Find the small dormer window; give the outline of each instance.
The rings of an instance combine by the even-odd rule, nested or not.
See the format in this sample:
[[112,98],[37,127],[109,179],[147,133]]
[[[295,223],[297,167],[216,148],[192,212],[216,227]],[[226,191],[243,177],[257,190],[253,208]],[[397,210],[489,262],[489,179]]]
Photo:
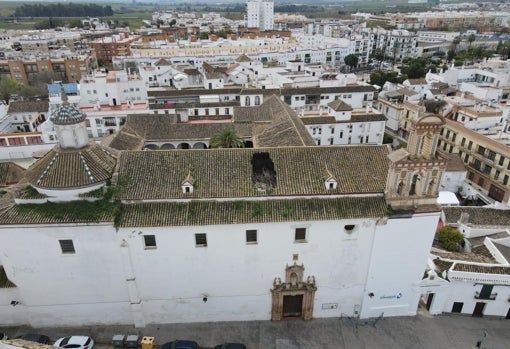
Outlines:
[[336,190],[337,188],[337,182],[334,178],[330,178],[326,180],[325,185],[326,189],[329,190]]
[[182,187],[182,192],[185,194],[189,194],[193,193],[194,187],[194,180],[190,173],[189,173],[181,185]]
[[184,194],[188,194],[193,193],[193,184],[192,184],[188,182],[184,182],[182,185],[182,190]]

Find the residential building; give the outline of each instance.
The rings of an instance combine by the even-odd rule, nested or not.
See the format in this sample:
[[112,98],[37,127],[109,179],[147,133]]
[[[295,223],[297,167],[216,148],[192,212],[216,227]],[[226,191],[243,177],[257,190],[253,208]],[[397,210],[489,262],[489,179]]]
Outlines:
[[274,0],[247,0],[246,5],[246,26],[249,28],[258,28],[263,31],[269,30],[273,30],[274,26]]
[[119,56],[127,56],[131,55],[131,51],[130,47],[131,43],[139,37],[131,36],[127,33],[122,33],[120,34],[115,34],[111,36],[107,37],[103,37],[89,42],[89,46],[94,50],[96,57],[98,61],[100,60],[104,62],[112,62],[112,57]]
[[465,195],[479,197],[489,203],[500,203],[508,205],[508,201],[510,198],[510,151],[508,145],[508,138],[505,134],[501,135],[495,134],[489,134],[485,135],[465,127],[462,123],[457,120],[451,120],[447,119],[444,127],[441,133],[441,138],[438,146],[443,152],[454,153],[458,153],[467,168],[467,176],[466,181],[474,192],[466,188]]
[[26,59],[16,60],[0,60],[0,78],[6,77],[10,77],[20,84],[28,85],[33,82],[50,80],[66,82],[75,82],[80,80],[83,75],[88,74],[89,70],[93,68],[95,64],[95,59],[90,56],[82,56],[76,55],[71,57],[59,58]]
[[435,246],[431,249],[427,274],[429,279],[430,287],[429,292],[425,295],[427,307],[431,314],[454,313],[470,315],[474,317],[493,316],[510,319],[510,308],[508,303],[510,280],[508,276],[510,272],[510,235],[508,231],[510,224],[508,212],[492,208],[478,207],[450,207],[442,209],[442,224],[455,228],[464,235],[464,247],[458,252],[449,252],[440,248],[440,246]]
[[375,112],[369,107],[365,110],[355,110],[342,100],[338,99],[329,103],[326,115],[308,115],[301,119],[314,139],[317,145],[340,145],[373,144],[381,145],[383,140],[386,119],[384,115]]

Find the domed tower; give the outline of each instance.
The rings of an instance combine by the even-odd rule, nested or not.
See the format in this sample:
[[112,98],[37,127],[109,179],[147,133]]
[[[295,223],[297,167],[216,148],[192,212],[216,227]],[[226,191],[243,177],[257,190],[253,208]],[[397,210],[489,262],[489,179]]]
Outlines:
[[51,120],[54,126],[59,144],[62,149],[79,149],[85,147],[89,142],[86,126],[86,115],[78,110],[77,108],[70,104],[64,91],[62,88],[62,104],[51,114]]
[[43,201],[64,201],[81,200],[91,192],[97,190],[106,185],[111,178],[116,164],[117,152],[110,148],[106,148],[89,141],[86,125],[86,115],[68,102],[66,94],[62,92],[62,104],[50,115],[55,127],[59,143],[44,156],[35,163],[27,170],[26,178],[33,188],[44,197]]

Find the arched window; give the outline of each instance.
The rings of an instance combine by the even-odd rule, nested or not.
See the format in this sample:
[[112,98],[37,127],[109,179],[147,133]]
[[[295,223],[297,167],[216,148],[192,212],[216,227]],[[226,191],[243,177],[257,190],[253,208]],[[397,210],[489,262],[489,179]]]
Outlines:
[[251,97],[247,96],[245,98],[245,106],[250,106],[250,98]]
[[412,178],[411,186],[410,188],[409,195],[416,195],[416,190],[417,182],[420,180],[418,175],[416,173]]
[[255,96],[255,105],[260,105],[260,96]]

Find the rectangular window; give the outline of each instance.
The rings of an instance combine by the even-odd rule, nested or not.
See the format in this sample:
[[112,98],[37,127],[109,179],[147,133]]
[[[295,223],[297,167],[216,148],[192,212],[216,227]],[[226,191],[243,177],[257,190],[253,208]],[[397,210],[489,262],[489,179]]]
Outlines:
[[452,313],[461,313],[463,306],[464,303],[462,302],[454,302],[453,305],[452,309]]
[[246,243],[249,244],[256,244],[257,242],[257,230],[246,230]]
[[493,161],[495,160],[496,154],[494,151],[490,150],[489,151],[488,158]]
[[452,137],[452,141],[455,142],[457,134],[455,133],[453,133]]
[[485,165],[484,169],[484,173],[490,175],[491,171],[492,171],[492,167],[487,165]]
[[505,175],[503,179],[503,185],[507,185],[508,184],[509,176],[507,175]]
[[499,166],[503,166],[505,159],[505,157],[504,156],[500,156],[499,161]]
[[196,235],[195,233],[195,238],[196,246],[199,247],[207,247],[207,238],[205,233],[197,233]]
[[478,146],[477,153],[481,155],[484,155],[485,153],[485,149],[486,151],[485,147],[481,146]]
[[469,154],[466,154],[464,158],[464,162],[467,163],[469,162]]
[[471,141],[469,141],[468,145],[468,149],[471,150],[472,148],[473,142]]
[[144,241],[145,249],[153,249],[157,248],[155,235],[144,235]]
[[62,253],[65,254],[74,254],[75,252],[74,243],[73,245],[73,240],[67,239],[65,240],[59,240],[60,245]]
[[296,228],[295,231],[295,241],[298,242],[306,242],[306,228]]
[[474,173],[473,172],[469,172],[468,177],[469,180],[473,181],[474,179]]
[[461,141],[461,146],[464,146],[466,141],[466,138],[463,137]]
[[498,180],[500,175],[500,171],[498,170],[496,170],[494,176],[495,179]]

